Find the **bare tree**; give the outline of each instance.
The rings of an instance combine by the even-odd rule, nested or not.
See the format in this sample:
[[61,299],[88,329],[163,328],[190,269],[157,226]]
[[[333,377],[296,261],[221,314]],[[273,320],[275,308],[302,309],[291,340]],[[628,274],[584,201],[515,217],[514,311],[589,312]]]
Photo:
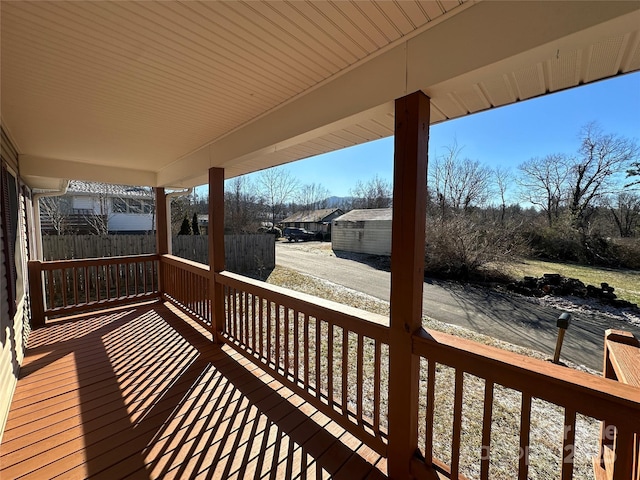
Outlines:
[[392,204],[392,187],[390,183],[376,175],[371,179],[365,183],[358,181],[351,193],[353,197],[352,204],[352,208],[357,209],[389,208]]
[[289,171],[282,168],[270,168],[262,172],[257,179],[257,184],[261,199],[270,210],[272,225],[275,227],[279,217],[285,209],[285,204],[291,201],[298,189],[299,183],[297,179],[291,175]]
[[576,227],[580,230],[584,230],[595,203],[605,195],[613,193],[617,187],[616,175],[623,173],[631,163],[637,161],[639,153],[637,144],[632,140],[612,134],[605,134],[596,123],[589,123],[581,130],[581,145],[579,151],[579,157],[572,163],[569,179],[570,190],[569,209]]
[[192,214],[191,200],[191,196],[179,196],[171,198],[171,235],[177,235],[181,228],[184,217]]
[[109,206],[110,199],[107,193],[108,186],[105,184],[101,184],[100,191],[95,192],[95,197],[93,203],[93,208],[91,212],[84,214],[84,219],[87,224],[93,233],[99,235],[104,235],[108,234],[108,225],[111,214]]
[[504,226],[507,206],[506,203],[506,193],[513,179],[512,173],[509,169],[498,166],[494,171],[496,185],[498,194],[500,198],[500,225]]
[[53,197],[44,197],[40,199],[41,225],[44,228],[51,229],[57,235],[62,235],[67,233],[69,226],[70,201],[68,197],[60,196],[55,196]]
[[225,228],[235,234],[251,232],[256,232],[260,226],[261,222],[262,204],[255,192],[255,186],[249,182],[248,177],[238,176],[227,182],[225,194]]
[[298,191],[296,202],[297,202],[301,209],[310,211],[327,208],[327,201],[331,194],[328,189],[318,183],[304,184]]
[[640,196],[630,192],[623,192],[618,194],[615,198],[609,198],[606,203],[620,235],[623,238],[633,237],[636,230],[640,224]]
[[443,217],[448,207],[456,212],[465,211],[474,206],[483,206],[487,201],[490,195],[490,188],[492,173],[491,168],[481,165],[479,161],[466,158],[460,159],[461,148],[455,143],[451,146],[446,148],[447,153],[434,161],[430,169],[429,181],[431,190],[434,195]]
[[566,200],[566,193],[571,167],[570,161],[563,154],[552,154],[542,158],[535,157],[521,164],[518,168],[522,174],[517,180],[521,190],[522,199],[543,210],[546,214],[548,225],[551,226],[560,216],[561,208]]

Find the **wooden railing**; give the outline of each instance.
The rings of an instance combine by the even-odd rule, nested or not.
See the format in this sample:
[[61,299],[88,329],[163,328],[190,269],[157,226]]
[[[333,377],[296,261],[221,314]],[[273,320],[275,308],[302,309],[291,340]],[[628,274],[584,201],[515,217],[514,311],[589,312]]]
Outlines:
[[210,286],[210,271],[209,266],[170,255],[162,255],[161,260],[161,284],[162,296],[180,307],[193,318],[207,328],[211,328],[212,316],[212,310]]
[[158,255],[139,255],[135,256],[41,262],[42,261],[29,261],[30,287],[34,320],[36,324],[43,323],[45,318],[75,313],[102,308],[153,298],[159,296],[158,283]]
[[[489,473],[497,456],[511,464],[511,470],[500,473],[499,477],[529,479],[530,454],[537,445],[531,442],[531,436],[541,434],[537,441],[545,444],[545,454],[556,455],[550,463],[557,466],[558,472],[548,472],[540,478],[572,479],[578,451],[583,451],[576,434],[577,418],[588,417],[606,422],[611,431],[606,434],[617,442],[614,479],[631,480],[634,462],[633,445],[634,434],[640,433],[640,391],[636,388],[593,375],[438,332],[423,331],[414,336],[413,352],[423,359],[421,378],[426,386],[422,399],[424,428],[421,452],[427,465],[435,465],[453,478],[462,478],[461,451],[472,443],[477,449],[470,454],[479,464],[469,469],[477,471],[480,479],[496,478]],[[537,408],[545,421],[542,430],[556,429],[556,437],[548,431],[534,432],[532,426],[532,410]],[[520,401],[507,400],[508,407],[499,404],[496,398],[498,391],[509,390]],[[510,432],[514,445],[510,451],[503,448],[509,439],[494,441],[494,436]],[[438,398],[440,377],[449,388],[445,393],[452,405],[446,405],[447,399]],[[587,458],[588,470],[575,478],[591,478],[591,458]],[[437,432],[435,427],[447,418],[450,423]],[[450,443],[436,448],[442,437],[448,437]],[[588,439],[598,445],[597,429]],[[515,417],[515,425],[508,424]],[[444,459],[447,467],[437,459]]]
[[[41,308],[42,318],[158,296],[158,292],[217,334],[213,337],[222,339],[383,456],[391,449],[388,443],[389,355],[390,331],[387,318],[226,272],[212,273],[207,266],[168,255],[148,255],[133,257],[29,263],[33,314]],[[413,336],[412,353],[420,363],[419,452],[412,458],[412,473],[418,478],[427,478],[431,467],[452,478],[542,478],[559,477],[563,479],[592,477],[591,456],[596,466],[606,462],[612,479],[636,480],[639,457],[637,438],[640,431],[640,392],[639,388],[445,334],[422,330]],[[218,319],[214,321],[212,291],[222,292],[216,300],[224,304]],[[597,453],[601,443],[616,454],[605,458]],[[578,456],[588,458],[589,472],[579,465]],[[592,442],[594,450],[585,449],[584,442]],[[599,420],[603,422],[602,438],[598,431]],[[211,289],[212,277],[219,289]],[[541,473],[540,462],[547,468]]]
[[285,383],[302,397],[381,454],[386,454],[386,427],[388,388],[388,350],[389,334],[387,318],[267,284],[227,272],[215,275],[216,281],[224,286],[226,316],[224,320],[223,335],[228,343]]

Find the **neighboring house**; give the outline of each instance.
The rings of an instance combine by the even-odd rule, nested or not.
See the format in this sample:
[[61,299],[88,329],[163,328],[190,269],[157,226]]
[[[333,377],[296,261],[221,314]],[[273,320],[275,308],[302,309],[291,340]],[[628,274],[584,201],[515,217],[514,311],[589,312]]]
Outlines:
[[286,218],[282,222],[283,228],[290,227],[294,227],[303,228],[309,231],[314,232],[331,233],[331,224],[333,220],[344,213],[340,208],[329,208],[325,209],[300,211],[293,214]]
[[[41,209],[41,222],[43,234],[65,233],[86,234],[108,233],[113,234],[134,234],[147,233],[154,230],[154,200],[152,188],[81,181],[71,181],[66,194],[60,197],[51,197],[41,201],[52,202],[46,207]],[[57,219],[54,226],[54,215]]]
[[353,210],[333,220],[332,237],[332,249],[338,251],[344,251],[370,254],[375,255],[391,255],[392,208],[384,209],[369,209]]

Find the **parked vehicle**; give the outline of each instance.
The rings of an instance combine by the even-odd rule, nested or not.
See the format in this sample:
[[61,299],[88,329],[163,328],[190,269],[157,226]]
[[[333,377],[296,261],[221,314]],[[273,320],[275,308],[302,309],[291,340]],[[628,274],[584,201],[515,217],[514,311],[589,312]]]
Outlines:
[[284,236],[289,242],[296,241],[294,242],[303,241],[307,241],[315,239],[315,233],[306,230],[301,228],[288,227],[284,229]]

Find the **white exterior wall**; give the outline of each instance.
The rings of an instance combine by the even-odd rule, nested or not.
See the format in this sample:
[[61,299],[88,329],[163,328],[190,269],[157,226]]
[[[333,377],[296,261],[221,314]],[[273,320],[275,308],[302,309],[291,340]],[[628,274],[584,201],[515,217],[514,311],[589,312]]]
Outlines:
[[108,228],[110,232],[144,231],[150,231],[154,229],[153,222],[154,216],[151,214],[140,214],[118,213],[109,214],[108,223]]
[[391,232],[392,224],[391,220],[371,220],[354,222],[342,221],[334,222],[332,228],[332,250],[371,254],[374,255],[391,255]]

